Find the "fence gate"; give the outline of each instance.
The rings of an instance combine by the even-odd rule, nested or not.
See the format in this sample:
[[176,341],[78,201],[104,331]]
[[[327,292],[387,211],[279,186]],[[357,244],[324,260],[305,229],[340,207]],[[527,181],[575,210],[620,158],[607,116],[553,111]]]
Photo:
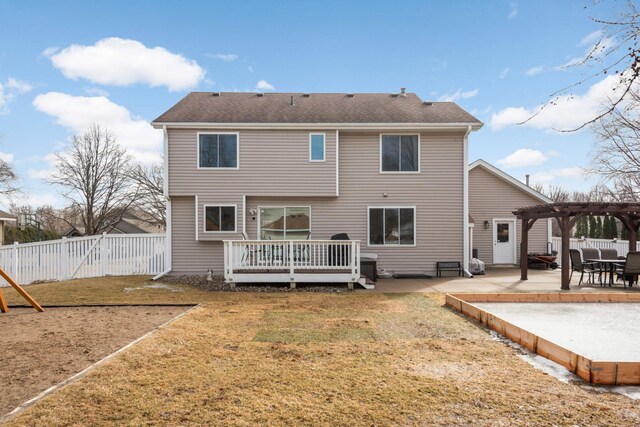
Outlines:
[[[165,234],[103,234],[102,235],[63,239],[43,242],[0,246],[0,266],[19,283],[26,284],[40,281],[63,280],[74,278],[86,278],[113,275],[155,275],[165,271]],[[2,279],[0,286],[7,286]]]

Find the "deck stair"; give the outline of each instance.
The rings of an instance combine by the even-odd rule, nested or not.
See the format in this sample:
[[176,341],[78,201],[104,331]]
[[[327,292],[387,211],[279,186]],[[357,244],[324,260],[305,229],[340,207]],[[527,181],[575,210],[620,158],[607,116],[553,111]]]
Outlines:
[[369,280],[366,276],[362,275],[361,275],[360,279],[358,279],[357,283],[364,288],[368,290],[372,290],[375,289],[375,283]]

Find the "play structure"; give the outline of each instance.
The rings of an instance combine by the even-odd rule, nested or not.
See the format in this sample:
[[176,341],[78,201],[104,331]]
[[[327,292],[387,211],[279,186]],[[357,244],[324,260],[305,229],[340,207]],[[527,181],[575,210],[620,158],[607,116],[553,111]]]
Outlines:
[[[9,276],[4,270],[0,268],[0,276],[6,280],[22,297],[39,312],[43,312],[44,310],[30,295]],[[5,313],[9,312],[9,307],[0,287],[0,312]]]

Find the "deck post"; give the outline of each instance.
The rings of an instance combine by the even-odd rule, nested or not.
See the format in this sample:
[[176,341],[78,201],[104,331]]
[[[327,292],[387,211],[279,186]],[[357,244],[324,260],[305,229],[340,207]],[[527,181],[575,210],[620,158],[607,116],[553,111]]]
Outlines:
[[294,281],[290,282],[290,289],[296,289],[296,283],[297,282]]
[[290,240],[288,243],[288,259],[290,272],[291,288],[294,289],[295,287],[295,279],[294,258],[294,242]]

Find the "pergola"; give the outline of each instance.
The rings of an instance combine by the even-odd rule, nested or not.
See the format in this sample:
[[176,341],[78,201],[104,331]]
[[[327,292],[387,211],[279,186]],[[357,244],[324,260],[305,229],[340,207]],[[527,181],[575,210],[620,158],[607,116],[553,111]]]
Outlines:
[[593,215],[600,216],[609,215],[619,219],[629,232],[629,251],[636,251],[637,237],[637,232],[640,221],[640,203],[619,203],[589,202],[585,203],[553,203],[519,208],[512,213],[522,221],[522,231],[520,253],[521,279],[528,280],[528,233],[535,222],[539,219],[555,218],[558,222],[562,235],[562,241],[561,266],[562,270],[561,281],[561,289],[569,291],[570,265],[570,259],[569,250],[571,229],[580,217]]

